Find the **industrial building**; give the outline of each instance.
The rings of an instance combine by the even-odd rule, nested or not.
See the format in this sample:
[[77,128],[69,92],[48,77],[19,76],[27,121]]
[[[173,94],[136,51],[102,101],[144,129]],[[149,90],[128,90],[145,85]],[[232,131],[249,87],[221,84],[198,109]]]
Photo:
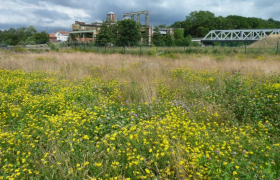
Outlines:
[[[70,41],[87,42],[94,42],[98,33],[99,33],[101,27],[103,22],[99,21],[91,23],[92,24],[87,24],[84,22],[75,21],[75,24],[72,24],[72,31],[68,32],[70,33]],[[107,15],[106,23],[109,25],[117,23],[117,15],[113,12],[109,12]],[[74,39],[72,35],[76,35],[76,37]]]
[[[72,24],[72,31],[68,32],[70,33],[69,39],[70,41],[85,42],[94,42],[96,39],[97,35],[99,32],[103,22],[96,22],[89,24],[87,24],[84,22],[75,21],[75,24]],[[141,14],[145,14],[145,25],[141,26],[140,30],[142,35],[141,42],[143,42],[145,36],[149,38],[148,39],[149,44],[151,44],[153,32],[153,26],[149,26],[149,12],[147,11],[139,11],[141,12],[124,13],[122,17],[122,21],[124,19],[131,19],[136,20],[134,19],[135,15],[137,17],[136,22],[140,24],[140,16]],[[106,22],[108,26],[117,23],[117,15],[113,12],[112,11],[107,14]],[[173,28],[160,28],[160,30],[161,34],[166,35],[168,31],[172,34],[173,34],[174,30]],[[75,35],[76,36],[71,36],[71,35]]]

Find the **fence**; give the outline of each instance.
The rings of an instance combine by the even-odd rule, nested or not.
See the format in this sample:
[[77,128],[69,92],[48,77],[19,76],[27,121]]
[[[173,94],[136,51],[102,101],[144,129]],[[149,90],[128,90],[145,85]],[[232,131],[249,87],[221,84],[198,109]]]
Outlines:
[[15,50],[22,49],[22,48],[28,50],[48,50],[51,48],[46,44],[41,44],[31,45],[15,46],[9,46],[5,44],[1,44],[3,45],[0,45],[0,48],[5,49],[11,50]]
[[65,44],[65,47],[71,47],[79,50],[88,52],[105,53],[111,54],[112,53],[130,54],[139,55],[167,54],[176,53],[190,53],[207,54],[211,53],[216,54],[241,54],[239,53],[248,54],[280,54],[279,40],[276,44],[264,45],[265,46],[260,45],[256,46],[255,44],[251,44],[247,42],[237,43],[214,43],[209,45],[203,46],[205,45],[199,45],[198,43],[187,46],[152,46],[142,45],[128,46],[122,45],[124,46],[118,46],[110,44],[106,46],[101,46],[97,44],[91,43],[80,43],[74,42]]
[[[78,42],[60,44],[60,48],[73,48],[81,51],[101,53],[109,54],[118,53],[122,54],[145,55],[168,54],[181,53],[192,54],[190,53],[201,54],[256,54],[254,55],[263,54],[276,54],[276,55],[280,54],[280,47],[279,42],[280,41],[264,45],[260,44],[256,46],[256,44],[251,44],[246,42],[242,43],[215,43],[208,45],[204,46],[197,43],[194,43],[188,46],[156,46],[142,45],[128,46],[122,45],[118,46],[110,44],[106,46],[101,46],[96,43],[76,43]],[[33,51],[31,50],[43,50],[47,51],[51,48],[49,46],[44,44],[45,45],[34,45],[18,46],[14,46],[0,45],[0,48],[11,50],[15,50],[22,49]]]

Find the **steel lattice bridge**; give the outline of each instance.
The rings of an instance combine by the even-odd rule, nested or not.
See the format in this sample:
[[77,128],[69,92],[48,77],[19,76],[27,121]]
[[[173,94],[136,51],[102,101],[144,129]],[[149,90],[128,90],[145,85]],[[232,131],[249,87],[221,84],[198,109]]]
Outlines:
[[253,29],[251,30],[213,30],[208,33],[201,41],[202,43],[221,42],[252,42],[260,40],[265,37],[271,35],[276,34],[280,34],[280,29]]

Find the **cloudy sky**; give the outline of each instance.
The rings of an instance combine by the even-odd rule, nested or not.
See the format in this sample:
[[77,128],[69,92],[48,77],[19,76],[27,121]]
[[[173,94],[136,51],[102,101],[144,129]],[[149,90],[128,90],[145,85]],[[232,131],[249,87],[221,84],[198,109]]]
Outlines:
[[[21,27],[25,27],[29,25],[34,25],[39,31],[46,30],[50,33],[57,30],[70,30],[70,27],[76,20],[88,23],[105,20],[107,12],[114,11],[117,15],[117,19],[120,20],[123,13],[142,11],[149,11],[150,15],[150,25],[156,25],[165,24],[169,25],[176,21],[182,21],[192,11],[206,10],[214,13],[216,16],[239,15],[247,17],[256,17],[264,19],[272,18],[276,20],[280,21],[280,0],[198,0],[118,0],[0,0],[0,30],[8,29],[12,27],[16,28]],[[143,15],[139,18],[144,25],[145,16]]]

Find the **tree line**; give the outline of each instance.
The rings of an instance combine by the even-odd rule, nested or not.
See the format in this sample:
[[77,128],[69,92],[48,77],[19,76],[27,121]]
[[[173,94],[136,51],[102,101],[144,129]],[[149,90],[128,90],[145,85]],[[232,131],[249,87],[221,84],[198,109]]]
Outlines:
[[[265,20],[260,18],[250,17],[244,17],[240,16],[232,15],[225,17],[220,16],[216,17],[213,12],[205,11],[193,11],[187,16],[185,21],[179,21],[174,23],[170,26],[162,25],[156,26],[152,38],[152,44],[158,46],[187,46],[191,44],[191,37],[202,37],[206,36],[209,31],[217,29],[221,30],[232,29],[271,29],[280,28],[280,22],[272,19]],[[104,22],[97,37],[97,41],[102,45],[108,43],[128,45],[131,44],[129,45],[133,45],[139,42],[141,38],[141,34],[139,34],[139,28],[135,21],[131,20],[123,20],[119,21],[117,25],[110,26],[108,27]],[[160,33],[160,28],[175,28],[172,35],[170,31],[164,35]],[[144,38],[142,34],[142,41],[147,41],[147,36]]]
[[[141,31],[145,33],[140,32],[141,25],[136,23],[134,20],[128,19],[119,21],[117,24],[108,24],[104,22],[101,27],[99,32],[96,38],[96,43],[101,46],[104,46],[110,44],[114,44],[118,46],[133,46],[138,45],[140,41],[145,45],[149,45],[149,39],[148,30],[144,27],[147,31]],[[152,44],[159,46],[186,46],[190,44],[191,40],[191,36],[184,36],[184,29],[175,29],[174,34],[169,33],[168,31],[166,35],[161,35],[159,27],[155,27],[155,29],[152,38]]]
[[39,33],[35,27],[31,25],[31,26],[26,27],[22,27],[15,29],[16,28],[11,28],[7,30],[1,31],[0,29],[0,44],[13,45],[11,46],[20,45],[27,45],[44,44],[48,42],[49,38],[49,34],[43,31]]
[[185,29],[185,33],[184,31],[185,37],[186,35],[190,35],[193,37],[202,37],[206,36],[209,31],[219,29],[217,30],[236,29],[276,29],[280,28],[280,22],[272,19],[271,17],[267,20],[265,20],[260,18],[250,17],[245,17],[234,15],[230,15],[226,17],[218,16],[217,18],[212,12],[206,11],[193,11],[187,16],[185,21],[179,21],[174,23],[169,27],[178,28],[180,27]]

